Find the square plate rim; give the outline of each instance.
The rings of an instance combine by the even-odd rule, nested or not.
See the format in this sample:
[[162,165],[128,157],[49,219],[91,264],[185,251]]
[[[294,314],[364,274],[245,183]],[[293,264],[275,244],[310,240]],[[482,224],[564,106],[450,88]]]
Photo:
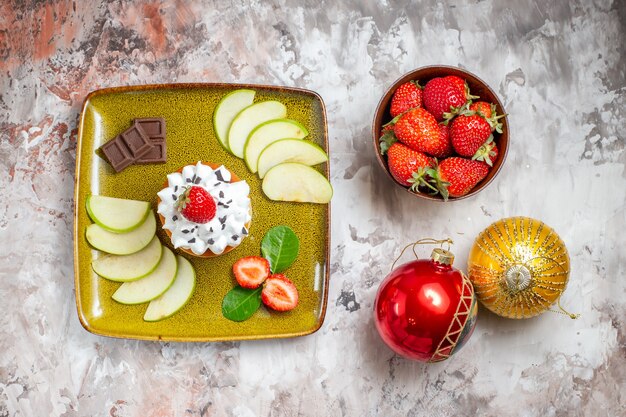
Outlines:
[[[171,342],[220,342],[282,339],[299,337],[309,335],[318,331],[324,323],[326,317],[329,291],[330,275],[331,219],[331,202],[327,203],[325,251],[326,264],[324,280],[325,294],[322,300],[322,308],[319,319],[313,327],[303,331],[281,334],[248,335],[227,337],[197,337],[149,335],[128,334],[124,332],[116,333],[95,328],[84,315],[80,293],[78,254],[78,217],[80,208],[79,195],[80,169],[82,161],[82,152],[85,111],[91,99],[98,96],[119,93],[173,89],[229,88],[236,89],[261,89],[276,92],[290,92],[313,96],[321,104],[324,145],[326,150],[330,156],[330,152],[328,136],[328,127],[325,102],[316,91],[295,87],[245,83],[209,83],[193,82],[191,83],[175,83],[147,84],[107,87],[94,90],[87,94],[81,107],[77,136],[74,185],[73,242],[75,301],[79,322],[86,331],[96,335],[119,339]],[[330,158],[329,156],[325,171],[328,180],[331,181],[330,168]]]

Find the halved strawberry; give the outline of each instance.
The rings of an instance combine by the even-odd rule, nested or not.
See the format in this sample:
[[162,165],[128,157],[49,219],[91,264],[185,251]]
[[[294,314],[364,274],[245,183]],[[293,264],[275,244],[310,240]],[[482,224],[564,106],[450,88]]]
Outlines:
[[288,311],[293,309],[298,305],[299,297],[298,292],[294,284],[282,274],[274,274],[267,279],[264,285],[261,295],[262,302],[268,307],[277,311]]
[[233,264],[233,272],[238,283],[241,287],[251,289],[257,288],[270,276],[270,263],[264,258],[256,256],[248,256],[240,259]]

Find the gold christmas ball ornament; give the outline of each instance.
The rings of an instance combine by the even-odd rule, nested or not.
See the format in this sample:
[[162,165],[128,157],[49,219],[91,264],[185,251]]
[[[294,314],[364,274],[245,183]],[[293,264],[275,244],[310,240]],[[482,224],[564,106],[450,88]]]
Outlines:
[[504,317],[518,319],[533,317],[547,311],[559,298],[565,289],[569,277],[570,267],[569,255],[564,243],[556,232],[541,221],[525,217],[513,217],[500,220],[492,224],[479,234],[469,254],[468,265],[469,277],[474,287],[476,295],[483,305],[496,314]]

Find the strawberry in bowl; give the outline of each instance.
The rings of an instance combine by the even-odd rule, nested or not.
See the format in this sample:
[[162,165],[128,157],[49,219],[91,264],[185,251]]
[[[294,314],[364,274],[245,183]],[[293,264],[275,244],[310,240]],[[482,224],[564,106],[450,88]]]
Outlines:
[[373,126],[373,141],[379,163],[394,181],[411,193],[422,198],[439,201],[457,200],[474,195],[488,185],[500,170],[507,154],[508,144],[508,123],[501,103],[495,93],[481,80],[473,74],[455,67],[433,66],[421,68],[408,73],[394,83],[382,98],[376,111]]

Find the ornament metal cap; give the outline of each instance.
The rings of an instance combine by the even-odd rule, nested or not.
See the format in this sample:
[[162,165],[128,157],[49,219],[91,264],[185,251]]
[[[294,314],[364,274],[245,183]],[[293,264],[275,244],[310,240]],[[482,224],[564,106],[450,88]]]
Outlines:
[[436,262],[440,264],[447,265],[452,265],[454,260],[454,255],[452,252],[445,250],[441,248],[434,248],[431,254],[431,259]]

